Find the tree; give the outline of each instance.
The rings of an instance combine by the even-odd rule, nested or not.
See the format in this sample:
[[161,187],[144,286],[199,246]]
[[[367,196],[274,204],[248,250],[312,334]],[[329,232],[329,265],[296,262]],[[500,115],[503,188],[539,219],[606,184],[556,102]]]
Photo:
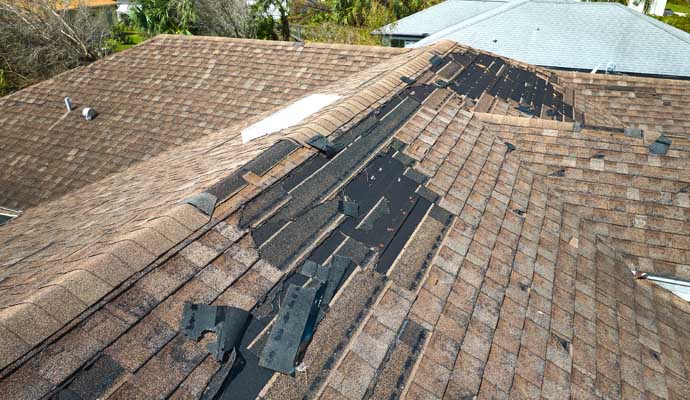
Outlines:
[[109,50],[106,41],[109,35],[108,16],[102,11],[94,11],[81,4],[71,9],[52,0],[0,0],[0,92],[14,90],[72,68],[89,63],[107,54]]
[[197,18],[197,34],[231,37],[251,38],[256,37],[257,31],[257,25],[254,17],[252,11],[245,0],[197,0],[196,6]]
[[[280,38],[287,41],[291,40],[289,19],[291,10],[291,0],[257,0],[254,6],[256,14],[259,19],[260,31],[264,32],[270,39],[277,39],[276,30],[280,31]],[[276,27],[276,16],[278,19],[278,27]]]
[[130,12],[130,17],[133,24],[138,28],[151,35],[163,33],[174,33],[191,34],[197,21],[197,17],[195,9],[194,0],[135,0],[134,5]]

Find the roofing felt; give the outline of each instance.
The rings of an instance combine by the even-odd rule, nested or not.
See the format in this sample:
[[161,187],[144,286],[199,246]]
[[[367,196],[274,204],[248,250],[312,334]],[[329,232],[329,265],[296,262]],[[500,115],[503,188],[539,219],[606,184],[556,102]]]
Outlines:
[[[88,207],[95,190],[92,186],[30,211],[0,231],[12,254],[26,254],[7,267],[0,316],[0,392],[10,398],[198,398],[212,395],[227,399],[260,398],[504,398],[508,397],[581,398],[683,398],[687,393],[690,358],[690,305],[665,289],[631,274],[631,270],[690,279],[688,139],[675,136],[665,155],[650,154],[648,147],[659,134],[646,129],[641,138],[626,136],[624,123],[565,84],[560,74],[444,42],[396,57],[327,90],[344,98],[298,126],[242,146],[237,127],[160,155],[148,166],[141,164],[105,180],[103,185],[119,185],[131,178],[129,193],[108,192],[116,210],[143,225],[155,218],[159,222],[127,236],[127,217],[108,227],[125,238],[89,226],[90,214],[81,218],[93,241],[80,237],[34,254],[48,230],[39,224],[49,208],[54,219],[67,218],[57,207],[85,199],[66,214]],[[185,303],[235,307],[252,313],[235,358],[220,364],[206,346],[215,338],[188,339],[182,327]],[[274,320],[296,292],[295,287],[322,289],[325,302],[313,301],[314,321],[295,328],[303,331],[292,374],[281,374],[260,365],[267,343],[280,352],[281,336],[274,330],[288,325]],[[192,205],[173,205],[187,197],[207,193],[224,181],[243,182],[239,190],[217,190],[211,216]],[[318,134],[331,143],[332,153],[307,144]],[[157,197],[140,209],[117,201],[122,196],[137,201]],[[42,275],[47,261],[64,266],[52,276]],[[171,169],[179,173],[163,185],[159,171]],[[52,236],[64,241],[66,227],[57,223]],[[247,167],[259,153],[262,175]],[[662,86],[682,88],[683,82],[654,80]],[[653,80],[631,78],[627,83],[652,85]],[[357,203],[357,212],[345,211],[345,204]],[[115,212],[104,202],[101,216]],[[285,140],[298,146],[286,152]]]
[[[0,99],[0,123],[3,127],[0,137],[0,187],[0,206],[25,209],[97,181],[139,162],[237,123],[242,122],[299,98],[321,86],[335,82],[402,52],[401,50],[376,47],[314,44],[298,45],[292,43],[174,35],[160,35],[126,51],[117,53],[84,67],[73,70]],[[86,121],[81,114],[82,107],[93,107],[99,115],[92,121]],[[75,111],[67,114],[63,98],[71,97]]]
[[[421,46],[446,39],[535,65],[583,70],[606,69],[609,64],[614,65],[616,71],[630,73],[690,77],[690,34],[684,32],[616,3],[527,0],[518,0],[503,4],[469,18],[461,17],[451,26],[435,32],[415,44]],[[396,35],[408,34],[401,28],[409,29],[410,33],[415,33],[418,29],[412,26],[424,26],[427,17],[445,20],[445,16],[436,18],[428,13],[419,16],[413,15],[404,20],[400,29],[392,28]],[[444,11],[431,8],[434,13]]]

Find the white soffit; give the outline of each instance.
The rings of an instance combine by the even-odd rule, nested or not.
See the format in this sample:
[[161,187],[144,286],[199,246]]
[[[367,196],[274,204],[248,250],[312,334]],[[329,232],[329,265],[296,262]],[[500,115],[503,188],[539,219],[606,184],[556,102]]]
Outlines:
[[338,100],[342,97],[341,96],[332,94],[312,94],[301,99],[274,113],[262,120],[246,128],[242,132],[243,144],[252,140],[293,126],[301,122],[306,118]]

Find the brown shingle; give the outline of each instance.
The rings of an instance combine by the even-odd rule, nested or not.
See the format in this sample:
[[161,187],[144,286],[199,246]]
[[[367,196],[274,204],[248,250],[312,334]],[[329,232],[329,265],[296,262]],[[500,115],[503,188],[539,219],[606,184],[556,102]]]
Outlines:
[[[512,99],[497,97],[481,106],[484,113],[473,113],[474,103],[456,95],[434,108],[423,106],[393,135],[404,144],[402,152],[419,159],[414,168],[433,177],[427,187],[441,197],[402,246],[401,254],[384,275],[375,270],[379,257],[360,263],[329,305],[301,359],[307,369],[292,376],[279,374],[262,389],[267,398],[329,397],[334,398],[387,398],[406,394],[408,398],[564,398],[625,397],[681,398],[687,385],[690,306],[665,289],[632,276],[631,270],[688,276],[690,213],[678,193],[690,183],[687,139],[674,135],[672,150],[664,156],[648,157],[647,142],[624,136],[619,130],[634,112],[618,114],[596,104],[596,97],[575,91],[574,107],[585,112],[589,123],[608,124],[609,130],[590,127],[575,132],[568,116],[523,118]],[[311,157],[330,166],[344,156],[326,159],[306,147],[261,176],[249,174],[250,184],[215,209],[211,218],[191,205],[173,205],[187,197],[198,194],[286,136],[301,143],[318,131],[337,141],[338,135],[404,88],[399,76],[419,76],[418,83],[434,82],[437,76],[427,71],[432,53],[473,51],[446,42],[429,49],[416,50],[344,79],[333,91],[346,98],[294,127],[244,146],[240,141],[239,126],[160,155],[147,165],[140,164],[53,204],[63,207],[60,212],[39,207],[4,227],[11,256],[0,260],[8,272],[0,287],[1,313],[9,313],[19,303],[25,313],[0,323],[3,340],[18,350],[2,354],[5,365],[24,355],[27,362],[6,370],[0,383],[33,398],[48,395],[54,385],[82,387],[94,373],[87,360],[103,363],[98,378],[123,369],[105,390],[125,398],[198,397],[219,365],[204,347],[210,337],[198,343],[184,339],[179,331],[184,302],[234,306],[270,316],[283,278],[297,276],[271,265],[252,227],[240,230],[238,209]],[[355,243],[352,237],[340,244],[330,225],[300,243],[305,250],[324,243],[323,252],[302,251],[296,258],[322,257]],[[38,297],[34,288],[51,284],[66,271],[80,279],[64,280],[65,288]],[[31,338],[24,323],[44,314],[55,314],[56,325],[42,326]],[[62,214],[76,211],[86,214],[71,226]],[[36,221],[53,216],[58,223],[49,229]],[[74,282],[103,282],[101,286],[82,289]],[[40,344],[58,328],[67,333]],[[246,81],[239,90],[249,91],[258,81]],[[673,85],[649,80],[665,91]],[[541,76],[553,78],[552,72],[535,68]],[[91,316],[80,308],[101,307]],[[35,378],[38,388],[20,387]],[[259,220],[269,219],[273,211],[264,211]],[[248,351],[260,351],[260,339]],[[581,77],[595,81],[616,78]],[[73,349],[82,337],[84,348]]]

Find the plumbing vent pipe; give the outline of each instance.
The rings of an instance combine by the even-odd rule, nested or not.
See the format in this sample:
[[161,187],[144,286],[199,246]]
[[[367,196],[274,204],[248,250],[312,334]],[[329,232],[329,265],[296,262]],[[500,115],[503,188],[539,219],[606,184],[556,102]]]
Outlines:
[[70,97],[65,97],[64,100],[65,105],[67,109],[67,112],[71,112],[73,109],[73,107],[72,102]]

